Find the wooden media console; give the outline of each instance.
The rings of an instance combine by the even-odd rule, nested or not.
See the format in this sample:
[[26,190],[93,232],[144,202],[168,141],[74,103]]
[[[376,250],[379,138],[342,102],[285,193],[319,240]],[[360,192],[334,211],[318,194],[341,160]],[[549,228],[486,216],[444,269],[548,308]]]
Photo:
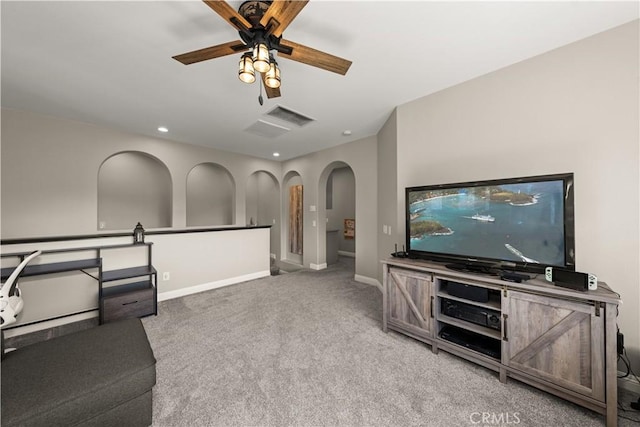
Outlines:
[[441,349],[498,372],[500,381],[506,383],[508,376],[605,415],[607,426],[617,426],[617,373],[616,318],[620,297],[603,282],[599,282],[597,290],[582,292],[556,286],[544,280],[544,276],[540,275],[521,283],[504,281],[495,276],[450,270],[443,265],[424,261],[396,258],[383,260],[383,331],[391,329],[431,345],[434,354]]

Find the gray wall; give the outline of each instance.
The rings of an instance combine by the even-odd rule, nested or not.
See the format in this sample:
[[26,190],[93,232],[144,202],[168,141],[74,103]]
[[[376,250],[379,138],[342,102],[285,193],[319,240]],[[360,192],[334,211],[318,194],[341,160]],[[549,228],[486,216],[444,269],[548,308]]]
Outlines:
[[[398,107],[397,120],[397,197],[398,225],[396,240],[401,240],[404,235],[401,213],[404,205],[402,190],[408,186],[569,172],[575,173],[576,270],[595,274],[620,294],[624,303],[620,308],[619,325],[626,338],[626,345],[637,366],[640,361],[640,294],[638,276],[640,272],[639,217],[639,65],[638,21],[631,23],[569,45]],[[387,144],[392,146],[392,138],[387,138]]]
[[[396,108],[378,134],[377,157],[377,165],[378,177],[377,181],[378,193],[378,200],[377,207],[378,217],[376,233],[378,237],[378,259],[386,259],[395,249],[396,243],[400,251],[404,238],[404,234],[397,233],[403,220],[404,196],[403,189],[398,188],[397,137],[397,110]],[[382,265],[378,265],[377,278],[382,282]],[[391,226],[391,232],[389,232],[389,226]]]
[[281,163],[198,146],[125,133],[84,123],[2,108],[2,157],[1,162],[2,218],[1,231],[3,239],[12,238],[89,234],[98,232],[97,187],[98,171],[102,163],[112,155],[126,151],[144,152],[166,165],[172,180],[172,227],[181,228],[186,226],[186,198],[187,176],[194,166],[203,163],[218,164],[227,170],[235,183],[232,224],[245,225],[245,192],[249,175],[261,169],[280,179]]

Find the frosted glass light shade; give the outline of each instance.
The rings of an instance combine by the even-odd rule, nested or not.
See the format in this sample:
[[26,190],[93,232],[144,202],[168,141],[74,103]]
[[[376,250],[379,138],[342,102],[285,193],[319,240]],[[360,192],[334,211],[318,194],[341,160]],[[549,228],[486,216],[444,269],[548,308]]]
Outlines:
[[238,76],[240,80],[246,83],[252,83],[256,80],[254,67],[251,55],[248,52],[241,57],[241,59],[239,63],[239,67]]
[[254,46],[253,52],[253,65],[256,71],[263,73],[267,72],[270,66],[269,61],[269,52],[266,43],[259,43]]
[[281,83],[280,70],[276,62],[271,62],[270,67],[265,76],[265,84],[267,87],[275,89],[280,87]]

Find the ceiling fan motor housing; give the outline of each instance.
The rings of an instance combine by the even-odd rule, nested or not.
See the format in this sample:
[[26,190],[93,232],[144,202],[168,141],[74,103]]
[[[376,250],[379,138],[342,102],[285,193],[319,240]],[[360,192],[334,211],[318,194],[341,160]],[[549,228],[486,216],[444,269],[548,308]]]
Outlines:
[[264,14],[271,4],[271,1],[245,1],[239,6],[238,13],[251,23],[253,27],[258,26],[259,22]]
[[[238,31],[242,40],[248,46],[253,46],[258,42],[264,42],[267,46],[269,50],[284,50],[280,46],[281,37],[277,37],[269,33],[265,27],[260,24],[262,18],[273,1],[260,1],[250,0],[242,3],[237,12],[248,21],[253,27],[245,31]],[[284,49],[286,53],[290,53],[290,49]]]

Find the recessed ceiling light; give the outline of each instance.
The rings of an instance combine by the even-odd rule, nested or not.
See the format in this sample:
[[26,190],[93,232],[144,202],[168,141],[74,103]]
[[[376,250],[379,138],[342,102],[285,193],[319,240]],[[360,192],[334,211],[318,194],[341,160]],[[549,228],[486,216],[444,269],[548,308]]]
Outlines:
[[276,152],[274,152],[273,155],[275,157],[279,157],[280,155],[280,153]]
[[167,131],[168,133],[168,128],[163,126],[161,126],[156,129],[160,132],[166,133]]
[[351,130],[344,130],[342,133],[343,136],[350,136],[352,134]]

